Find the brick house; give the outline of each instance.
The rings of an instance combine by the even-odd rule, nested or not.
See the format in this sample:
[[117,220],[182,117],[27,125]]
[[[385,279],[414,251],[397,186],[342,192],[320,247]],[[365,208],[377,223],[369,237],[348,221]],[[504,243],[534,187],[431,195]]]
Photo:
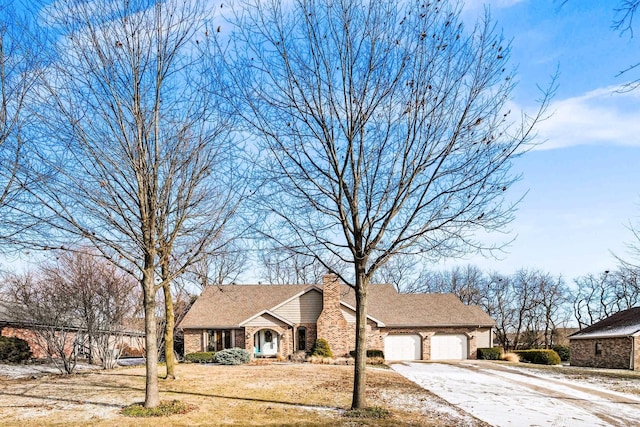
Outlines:
[[[15,337],[25,340],[29,345],[33,359],[44,359],[57,354],[54,350],[48,348],[48,344],[37,331],[47,329],[60,341],[64,340],[64,353],[68,358],[74,350],[78,356],[86,355],[88,351],[86,332],[77,327],[71,326],[62,328],[49,325],[40,325],[16,315],[19,311],[14,305],[0,301],[0,336],[9,337]],[[110,337],[116,349],[131,351],[139,354],[144,352],[144,331],[137,327],[132,319],[129,325],[123,326],[123,330],[112,331]]]
[[570,336],[570,365],[575,366],[620,369],[640,370],[640,307],[636,307],[615,314],[592,325]]
[[[184,333],[185,354],[198,351],[215,351],[235,347],[247,349],[255,357],[287,357],[297,351],[311,351],[317,337],[327,339],[335,356],[347,355],[355,346],[355,297],[353,289],[340,283],[335,275],[325,275],[322,285],[228,285],[207,287],[196,301],[178,326]],[[494,321],[477,306],[465,306],[454,294],[401,294],[391,285],[369,285],[367,327],[369,348],[384,350],[387,360],[475,359],[477,347],[491,347]]]

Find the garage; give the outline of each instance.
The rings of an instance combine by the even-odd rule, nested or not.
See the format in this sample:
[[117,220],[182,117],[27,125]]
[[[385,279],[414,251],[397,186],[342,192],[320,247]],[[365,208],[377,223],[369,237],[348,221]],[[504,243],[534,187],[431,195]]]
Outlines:
[[467,359],[468,352],[467,347],[467,336],[463,334],[439,334],[431,337],[431,360],[460,360]]
[[384,339],[384,352],[386,360],[421,360],[421,338],[419,335],[405,334],[395,334],[393,335],[387,335]]

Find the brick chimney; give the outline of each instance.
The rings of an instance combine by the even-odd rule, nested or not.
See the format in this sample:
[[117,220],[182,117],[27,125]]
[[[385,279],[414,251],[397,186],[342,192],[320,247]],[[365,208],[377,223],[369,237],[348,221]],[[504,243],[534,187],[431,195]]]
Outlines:
[[342,356],[347,354],[349,349],[348,342],[349,331],[347,322],[342,314],[340,306],[340,301],[341,287],[338,278],[335,274],[328,274],[323,277],[323,309],[317,321],[317,337],[326,339],[330,346],[334,356]]

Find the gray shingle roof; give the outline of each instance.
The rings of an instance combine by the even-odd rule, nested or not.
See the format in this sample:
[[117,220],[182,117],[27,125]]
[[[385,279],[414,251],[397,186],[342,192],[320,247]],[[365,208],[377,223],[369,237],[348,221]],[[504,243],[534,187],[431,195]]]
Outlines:
[[588,327],[576,333],[570,335],[570,339],[608,338],[633,336],[640,333],[640,307],[637,307],[619,312]]
[[[381,285],[371,284],[368,289],[368,315],[384,323],[386,327],[480,326],[487,327],[494,326],[495,322],[479,307],[465,305],[453,294],[399,294],[392,285]],[[314,287],[314,285],[225,285],[207,287],[178,326],[182,328],[198,329],[235,327],[252,316],[262,311],[271,309],[281,303]],[[355,308],[355,295],[354,290],[343,284],[340,300],[350,306]],[[322,285],[315,285],[321,289]]]

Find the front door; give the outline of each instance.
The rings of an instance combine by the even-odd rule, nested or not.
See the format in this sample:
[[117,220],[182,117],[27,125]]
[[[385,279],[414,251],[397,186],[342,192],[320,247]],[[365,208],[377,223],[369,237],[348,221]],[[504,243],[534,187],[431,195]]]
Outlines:
[[278,352],[278,336],[276,332],[269,329],[258,331],[254,336],[254,352],[256,356],[267,357],[271,356],[275,356]]

